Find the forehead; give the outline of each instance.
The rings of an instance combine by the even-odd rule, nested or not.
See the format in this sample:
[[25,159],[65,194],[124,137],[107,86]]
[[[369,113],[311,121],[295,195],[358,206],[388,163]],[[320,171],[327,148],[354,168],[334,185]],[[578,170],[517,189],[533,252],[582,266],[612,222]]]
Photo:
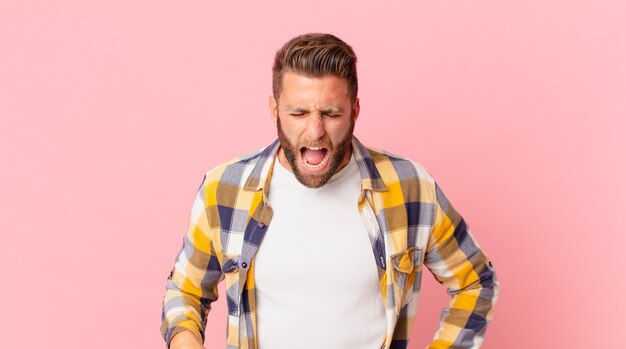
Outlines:
[[311,77],[287,71],[283,75],[282,89],[280,95],[280,101],[290,101],[291,103],[302,102],[313,102],[340,103],[349,102],[348,85],[346,79],[334,76],[318,77]]

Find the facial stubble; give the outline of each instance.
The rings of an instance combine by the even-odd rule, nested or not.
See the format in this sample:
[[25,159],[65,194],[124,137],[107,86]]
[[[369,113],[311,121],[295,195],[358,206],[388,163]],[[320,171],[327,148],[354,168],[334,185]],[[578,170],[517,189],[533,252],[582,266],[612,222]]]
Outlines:
[[[297,180],[305,186],[311,188],[318,188],[324,185],[338,172],[348,150],[350,150],[355,123],[353,119],[351,120],[350,127],[346,135],[337,145],[332,148],[333,154],[329,161],[328,169],[324,173],[318,174],[305,174],[300,171],[298,165],[297,155],[300,151],[301,146],[296,145],[290,143],[281,125],[280,116],[277,116],[277,126],[278,136],[285,156]],[[319,142],[314,142],[317,144],[303,144],[302,146],[333,146],[329,140],[327,145]],[[332,151],[329,147],[327,151]]]

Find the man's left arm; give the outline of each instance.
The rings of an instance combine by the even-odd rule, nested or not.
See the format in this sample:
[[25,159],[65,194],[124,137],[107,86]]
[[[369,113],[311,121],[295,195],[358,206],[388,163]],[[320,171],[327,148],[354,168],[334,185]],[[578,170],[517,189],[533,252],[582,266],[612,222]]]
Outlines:
[[431,349],[452,348],[470,348],[475,349],[480,347],[487,327],[493,315],[493,311],[498,295],[499,287],[493,267],[487,256],[483,252],[472,235],[464,219],[456,212],[439,187],[435,184],[436,196],[437,200],[435,222],[426,250],[424,263],[439,282],[448,288],[448,293],[452,298],[447,306],[442,312],[439,329],[435,335],[434,340],[427,348]]

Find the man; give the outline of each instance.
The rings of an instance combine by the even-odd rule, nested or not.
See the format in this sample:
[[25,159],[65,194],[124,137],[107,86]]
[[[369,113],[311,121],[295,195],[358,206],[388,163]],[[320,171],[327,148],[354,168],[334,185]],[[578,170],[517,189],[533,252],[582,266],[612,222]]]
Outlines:
[[188,232],[169,279],[164,299],[162,334],[171,349],[203,348],[205,322],[211,303],[217,299],[217,284],[225,278],[228,313],[227,348],[406,348],[410,336],[419,296],[423,264],[427,267],[453,298],[441,316],[441,326],[429,348],[479,348],[491,317],[499,288],[491,263],[475,241],[461,216],[455,211],[433,179],[421,166],[409,160],[365,147],[352,134],[360,112],[355,55],[351,47],[337,37],[326,34],[305,34],[292,39],[277,52],[273,68],[273,94],[270,98],[270,111],[277,126],[278,140],[259,151],[219,166],[207,173],[193,204]]

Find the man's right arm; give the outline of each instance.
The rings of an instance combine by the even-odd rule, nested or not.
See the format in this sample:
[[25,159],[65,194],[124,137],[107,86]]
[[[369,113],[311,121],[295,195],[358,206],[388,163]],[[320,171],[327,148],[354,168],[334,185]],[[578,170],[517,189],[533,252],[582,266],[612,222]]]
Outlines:
[[[207,193],[205,178],[197,193],[193,204],[189,221],[188,231],[183,240],[183,246],[176,259],[174,267],[167,281],[166,291],[163,302],[163,307],[161,332],[169,348],[187,348],[188,344],[193,343],[189,348],[202,348],[206,319],[211,303],[216,300],[218,296],[217,285],[222,278],[221,267],[210,234],[210,227],[205,197]],[[172,342],[175,336],[177,341]],[[178,347],[179,343],[184,346]]]

